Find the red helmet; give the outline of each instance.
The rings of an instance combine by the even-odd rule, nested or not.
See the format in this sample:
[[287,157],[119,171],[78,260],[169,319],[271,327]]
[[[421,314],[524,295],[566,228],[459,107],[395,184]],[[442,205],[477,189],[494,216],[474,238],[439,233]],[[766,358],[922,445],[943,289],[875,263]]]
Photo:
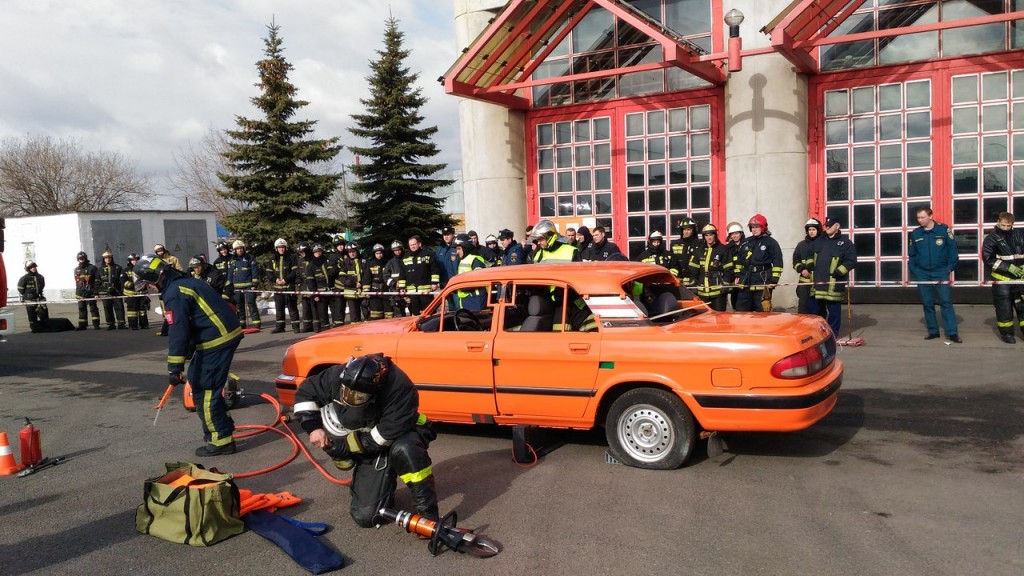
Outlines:
[[748,230],[751,225],[759,225],[763,230],[767,230],[768,226],[767,220],[763,215],[759,214],[755,214],[748,222]]

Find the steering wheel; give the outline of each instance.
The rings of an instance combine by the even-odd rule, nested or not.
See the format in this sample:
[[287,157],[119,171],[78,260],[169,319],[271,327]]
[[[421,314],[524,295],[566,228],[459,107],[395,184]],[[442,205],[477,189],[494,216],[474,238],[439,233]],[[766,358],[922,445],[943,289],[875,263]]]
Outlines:
[[456,331],[482,331],[482,326],[479,320],[472,311],[464,308],[459,308],[454,315],[454,322]]

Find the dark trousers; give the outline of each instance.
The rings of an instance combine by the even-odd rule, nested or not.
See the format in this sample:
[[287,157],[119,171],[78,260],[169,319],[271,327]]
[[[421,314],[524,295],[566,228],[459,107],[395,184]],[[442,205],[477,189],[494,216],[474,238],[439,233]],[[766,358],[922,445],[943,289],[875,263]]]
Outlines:
[[947,284],[919,284],[917,287],[924,311],[924,316],[929,334],[939,334],[939,329],[935,311],[936,297],[938,297],[941,313],[942,322],[947,338],[958,335],[957,321],[952,302],[951,287]]
[[47,305],[44,303],[40,303],[36,304],[26,304],[26,311],[28,318],[30,328],[34,327],[41,322],[45,323],[49,319]]
[[340,294],[332,294],[328,299],[332,324],[324,324],[324,329],[331,325],[336,326],[344,325],[346,304],[346,299]]
[[419,426],[416,430],[408,432],[396,438],[392,444],[377,456],[357,457],[350,487],[351,500],[350,514],[358,525],[367,528],[379,523],[378,512],[382,507],[392,507],[397,484],[400,477],[412,493],[414,506],[419,514],[436,520],[438,516],[437,499],[433,476],[431,470],[432,463],[427,448],[436,435],[427,427]]
[[245,288],[234,293],[234,301],[236,305],[239,320],[243,328],[247,326],[246,315],[246,309],[248,309],[249,317],[254,328],[261,328],[261,320],[256,301],[257,294],[248,288]]
[[192,387],[192,396],[202,427],[206,442],[215,446],[223,446],[233,442],[234,423],[228,413],[228,407],[223,397],[222,390],[227,381],[233,356],[241,338],[209,350],[196,350],[188,366],[188,379]]
[[798,299],[798,308],[797,312],[801,314],[817,314],[817,305],[816,300],[811,294],[812,287],[809,283],[805,285],[800,285],[796,288],[796,292]]
[[424,308],[428,306],[433,299],[433,295],[422,295],[410,294],[407,296],[408,300],[408,305],[409,311],[412,316],[416,316],[420,314]]
[[102,300],[105,320],[108,326],[114,326],[116,318],[116,324],[123,328],[125,325],[125,312],[123,299],[117,298],[108,298]]
[[98,303],[93,299],[79,299],[78,303],[79,319],[79,327],[84,329],[87,325],[90,311],[92,316],[93,325],[98,328],[100,323]]
[[375,320],[383,318],[390,318],[394,316],[389,301],[387,297],[370,297],[368,300],[369,315],[368,320]]
[[276,308],[275,317],[277,327],[283,329],[285,325],[285,311],[286,307],[291,320],[292,324],[296,331],[299,329],[299,316],[296,295],[282,292],[274,292],[275,310]]
[[329,307],[329,296],[315,296],[311,298],[313,330],[317,332],[330,328]]
[[737,311],[750,312],[752,311],[763,312],[762,301],[765,295],[763,290],[760,289],[756,290],[745,288],[740,290],[734,308]]
[[726,294],[720,294],[717,296],[705,296],[697,295],[701,300],[709,304],[712,309],[716,311],[726,311]]
[[1016,311],[1017,324],[1024,335],[1024,286],[1020,285],[1002,284],[993,284],[992,291],[996,317],[996,324],[1000,333],[1012,335],[1014,331],[1014,314]]
[[348,319],[349,323],[353,323],[362,321],[362,308],[363,298],[345,298],[348,311]]
[[840,332],[842,317],[842,302],[819,299],[817,299],[816,304],[819,314],[826,319],[834,334],[838,339]]

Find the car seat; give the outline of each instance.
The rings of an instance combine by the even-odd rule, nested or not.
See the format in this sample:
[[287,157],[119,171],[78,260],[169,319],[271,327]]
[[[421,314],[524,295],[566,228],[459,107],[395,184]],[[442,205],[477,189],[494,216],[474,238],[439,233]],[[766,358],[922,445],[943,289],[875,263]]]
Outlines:
[[669,292],[663,292],[657,296],[653,302],[648,306],[649,316],[653,317],[677,310],[681,308],[675,295]]
[[534,295],[529,298],[527,306],[528,317],[524,320],[519,332],[552,332],[553,324],[554,304],[550,297],[539,295]]

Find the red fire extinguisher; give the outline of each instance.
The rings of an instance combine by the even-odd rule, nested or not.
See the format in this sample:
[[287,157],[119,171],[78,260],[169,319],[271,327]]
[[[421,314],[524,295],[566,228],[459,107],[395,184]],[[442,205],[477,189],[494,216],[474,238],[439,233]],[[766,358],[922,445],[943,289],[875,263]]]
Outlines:
[[22,464],[26,466],[34,466],[42,461],[40,433],[39,429],[34,427],[29,419],[25,417],[25,425],[21,430],[19,434],[21,450],[21,454]]

